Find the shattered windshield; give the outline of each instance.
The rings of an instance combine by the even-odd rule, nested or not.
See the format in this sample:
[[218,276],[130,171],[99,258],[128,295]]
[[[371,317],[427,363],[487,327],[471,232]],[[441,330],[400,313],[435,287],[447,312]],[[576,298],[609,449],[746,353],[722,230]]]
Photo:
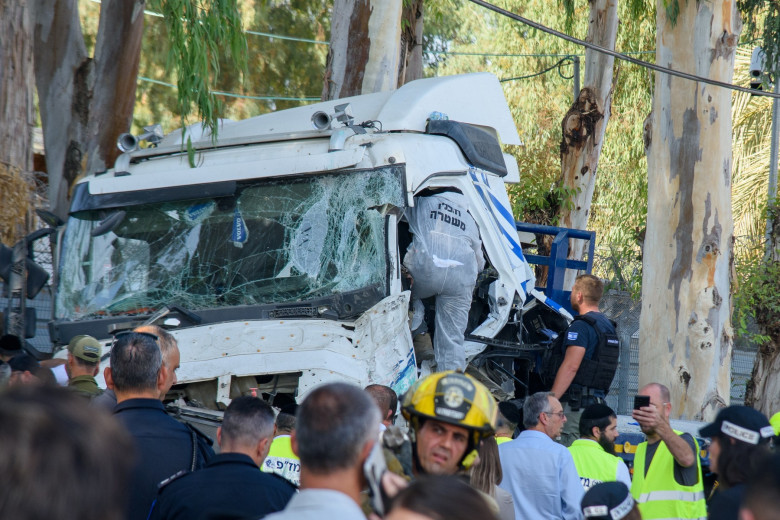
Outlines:
[[192,310],[240,305],[284,303],[318,298],[386,283],[386,256],[385,215],[387,208],[403,205],[402,179],[398,168],[384,168],[375,170],[277,179],[240,185],[232,197],[167,202],[126,207],[121,210],[84,211],[70,216],[62,248],[60,282],[56,300],[56,317],[62,319],[80,319],[103,315],[146,313],[172,303]]

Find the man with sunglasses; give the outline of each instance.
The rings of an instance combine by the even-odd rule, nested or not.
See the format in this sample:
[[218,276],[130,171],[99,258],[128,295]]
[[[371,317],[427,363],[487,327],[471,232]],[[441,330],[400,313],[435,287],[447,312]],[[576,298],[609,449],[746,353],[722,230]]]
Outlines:
[[163,365],[162,354],[155,335],[142,332],[124,332],[116,335],[111,350],[111,366],[105,371],[107,387],[114,389],[118,403],[114,410],[115,417],[123,424],[134,440],[135,448],[135,465],[129,487],[130,494],[126,518],[130,520],[145,520],[156,496],[158,483],[181,471],[191,471],[204,466],[209,454],[204,454],[194,433],[184,425],[167,415],[159,397],[169,383]]
[[[156,341],[160,349],[162,356],[162,370],[164,379],[164,383],[160,390],[160,400],[164,401],[167,393],[173,385],[177,383],[176,371],[178,370],[180,363],[180,353],[177,342],[174,336],[162,328],[156,325],[143,325],[132,330],[135,332],[147,333],[156,337]],[[94,398],[93,403],[97,406],[112,412],[117,403],[117,399],[112,389],[108,388],[100,395]],[[107,381],[105,373],[104,369],[104,376]]]
[[567,419],[560,401],[549,392],[539,392],[527,397],[523,405],[523,423],[526,429],[516,439],[500,444],[499,449],[503,479],[499,486],[512,494],[516,518],[553,518],[567,520],[582,520],[580,505],[584,492],[570,451],[553,440],[559,437]]

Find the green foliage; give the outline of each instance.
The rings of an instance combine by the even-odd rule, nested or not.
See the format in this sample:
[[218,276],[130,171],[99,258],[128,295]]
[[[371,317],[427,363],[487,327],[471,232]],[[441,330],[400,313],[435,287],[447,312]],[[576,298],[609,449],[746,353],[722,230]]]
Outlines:
[[680,2],[689,0],[664,0],[663,2],[667,18],[668,18],[672,26],[675,26],[680,12]]
[[[231,51],[227,41],[218,41],[219,54],[206,56],[207,66],[215,55],[218,74],[206,79],[209,90],[230,94],[207,94],[208,90],[200,90],[201,99],[213,99],[221,106],[206,110],[211,116],[238,120],[307,103],[297,99],[320,95],[328,45],[274,38],[247,32],[238,62],[233,59],[235,52],[222,52],[224,47]],[[176,51],[169,41],[170,32],[168,26],[171,21],[155,15],[167,0],[156,0],[148,4],[144,22],[144,35],[136,96],[133,130],[137,134],[143,126],[160,123],[167,133],[187,123],[182,117],[199,111],[194,99],[182,106],[179,99],[179,69],[171,64],[171,53]],[[234,28],[243,26],[246,30],[310,40],[328,42],[332,0],[232,0],[227,4],[237,6],[240,21],[231,21]],[[79,9],[87,50],[92,53],[99,19],[100,4],[87,0],[79,0]],[[278,99],[255,99],[251,97],[265,96]],[[219,4],[210,2],[210,9],[218,8]],[[202,49],[211,49],[206,44],[198,43]]]
[[[647,189],[647,168],[642,138],[644,121],[651,109],[653,75],[645,69],[617,61],[611,114],[600,159],[589,227],[597,232],[597,251],[602,258],[594,267],[599,275],[616,281],[615,286],[638,295],[641,282],[641,243],[646,221]],[[503,82],[504,91],[513,114],[523,145],[510,147],[506,150],[517,158],[520,169],[520,183],[508,189],[515,217],[525,221],[551,224],[560,206],[571,200],[571,195],[557,184],[561,174],[560,158],[561,122],[573,99],[572,63],[568,63],[534,78]],[[544,70],[558,61],[563,56],[544,56],[548,54],[572,55],[585,53],[581,48],[487,11],[468,2],[448,0],[446,20],[458,20],[460,25],[451,32],[431,27],[434,23],[426,10],[426,29],[452,35],[437,42],[445,52],[427,72],[441,75],[489,70],[501,79],[525,76]],[[559,0],[564,9],[551,9],[549,0],[507,0],[501,6],[538,22],[581,38],[586,36],[589,4],[585,1]],[[619,3],[620,24],[616,49],[626,52],[652,50],[655,46],[655,13],[653,3],[637,0]],[[571,30],[567,30],[566,4],[572,7]],[[500,56],[465,56],[456,53],[494,53]],[[507,56],[510,54],[528,54],[532,56]]]
[[[771,134],[771,99],[738,92],[733,94],[732,114],[733,128],[732,208],[733,212],[735,243],[735,262],[738,273],[744,264],[751,262],[755,251],[762,249],[766,222],[764,210],[767,202],[769,162]],[[746,84],[749,80],[749,68],[751,52],[751,46],[739,46],[736,51],[734,81],[738,84]]]
[[[751,263],[744,266],[740,273],[740,284],[735,296],[735,328],[738,335],[758,344],[764,344],[773,339],[780,337],[780,291],[778,291],[778,280],[780,280],[780,262],[764,262],[760,254],[756,254]],[[752,332],[747,325],[751,320],[759,325],[759,333]]]
[[780,71],[780,3],[776,0],[737,0],[737,5],[742,15],[744,23],[744,35],[752,39],[756,38],[763,40],[761,44],[766,56],[766,69],[770,74],[772,78],[777,78]]
[[210,131],[214,140],[217,136],[219,115],[223,112],[222,100],[211,93],[220,75],[222,58],[229,59],[239,71],[245,73],[247,69],[246,41],[236,0],[212,0],[200,2],[189,0],[149,0],[149,8],[162,13],[167,31],[167,40],[170,45],[167,68],[172,69],[177,73],[177,100],[180,117],[186,122],[194,104],[203,123]]

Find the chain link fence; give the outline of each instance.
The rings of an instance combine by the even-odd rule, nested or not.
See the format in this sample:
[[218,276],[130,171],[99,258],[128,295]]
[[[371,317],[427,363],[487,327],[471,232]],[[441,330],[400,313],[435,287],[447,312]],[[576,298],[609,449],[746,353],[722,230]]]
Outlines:
[[[49,334],[48,323],[52,318],[52,294],[50,286],[47,284],[33,300],[28,299],[25,303],[27,308],[34,308],[36,311],[36,334],[34,338],[27,339],[26,341],[41,353],[48,354],[52,354],[52,346]],[[0,281],[0,312],[4,317],[8,310],[8,298],[5,297],[5,285]]]
[[[632,298],[629,292],[621,291],[609,291],[601,301],[601,311],[616,323],[621,345],[619,365],[607,399],[607,404],[619,414],[629,415],[633,406],[633,396],[638,392],[639,378],[639,326],[641,310],[641,302]],[[750,378],[756,354],[756,348],[749,345],[736,344],[732,353],[730,403],[735,404],[744,404],[746,383]]]

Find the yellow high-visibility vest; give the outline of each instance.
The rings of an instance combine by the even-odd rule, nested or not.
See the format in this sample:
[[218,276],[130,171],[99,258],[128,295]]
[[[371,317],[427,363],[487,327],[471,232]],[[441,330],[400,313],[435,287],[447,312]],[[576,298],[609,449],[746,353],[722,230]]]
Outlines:
[[586,490],[598,483],[615,481],[617,477],[618,464],[623,464],[622,460],[618,457],[606,452],[596,441],[585,439],[579,439],[574,441],[568,449],[572,455],[581,482]]
[[260,468],[265,472],[278,474],[295,485],[300,487],[300,461],[291,448],[290,435],[281,435],[274,438],[271,445],[268,455]]
[[[639,443],[634,460],[634,473],[631,492],[639,507],[643,520],[677,519],[690,520],[706,519],[707,515],[700,458],[696,457],[698,477],[696,485],[686,486],[678,484],[674,477],[674,458],[665,443],[661,441],[645,475],[645,461],[648,442]],[[694,439],[696,455],[699,451],[698,445]],[[683,432],[675,431],[678,436]]]

